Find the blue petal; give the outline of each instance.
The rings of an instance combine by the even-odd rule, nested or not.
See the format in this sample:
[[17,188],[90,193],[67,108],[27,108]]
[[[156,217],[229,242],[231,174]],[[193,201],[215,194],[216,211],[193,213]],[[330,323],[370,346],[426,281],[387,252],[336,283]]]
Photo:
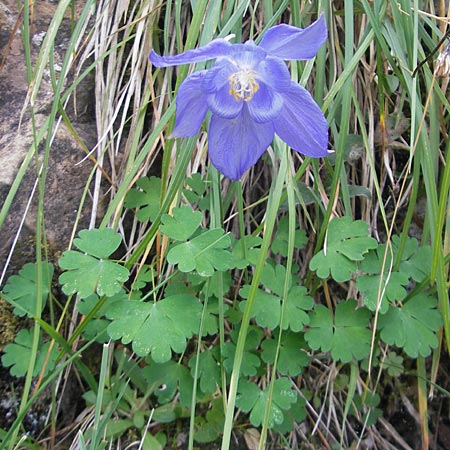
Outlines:
[[207,99],[208,105],[211,110],[213,114],[217,115],[225,119],[233,119],[241,112],[244,102],[242,99],[235,100],[233,96],[230,94],[228,84],[215,93],[208,96]]
[[280,58],[288,60],[302,60],[309,59],[315,56],[321,46],[327,38],[327,28],[323,14],[319,19],[304,29],[299,28],[285,24],[280,24],[269,29],[265,34],[259,45],[262,48],[267,51],[267,53]]
[[227,56],[234,52],[233,44],[224,39],[215,39],[208,44],[200,48],[192,49],[178,55],[170,56],[161,56],[152,50],[150,53],[149,58],[153,65],[157,67],[165,67],[184,64],[187,64],[205,61],[223,56]]
[[228,119],[236,117],[240,112],[242,108],[242,101],[236,101],[230,93],[229,78],[236,69],[235,65],[226,60],[221,60],[211,69],[208,70],[204,78],[202,86],[203,91],[208,94],[207,101],[212,113]]
[[187,77],[180,86],[177,94],[176,103],[176,122],[172,134],[173,137],[189,137],[195,135],[199,130],[208,109],[206,97],[201,87],[206,71],[204,70],[192,74]]
[[292,82],[289,90],[284,93],[283,98],[284,102],[283,107],[279,115],[273,121],[275,131],[280,137],[284,141],[292,148],[297,151],[306,155],[318,158],[328,155],[328,124],[320,108],[306,89],[296,83]]
[[246,170],[254,165],[270,144],[273,139],[273,127],[271,123],[259,124],[253,121],[250,116],[246,104],[244,104],[241,114],[234,119],[227,120],[215,115],[212,116],[210,125],[209,136],[209,154],[212,164],[224,175],[233,180],[239,180]]
[[280,94],[274,91],[263,83],[260,83],[258,91],[254,95],[247,103],[250,115],[255,122],[260,123],[270,122],[278,116],[283,106],[283,96]]
[[203,80],[203,84],[202,88],[208,94],[216,92],[225,86],[229,86],[229,77],[236,71],[236,67],[228,60],[219,60],[212,68],[208,70]]
[[261,80],[272,88],[276,91],[282,91],[289,88],[291,81],[291,77],[288,69],[286,63],[282,60],[276,57],[268,56],[259,64],[256,70],[257,74],[257,78]]
[[252,40],[248,40],[243,44],[233,44],[233,54],[232,59],[237,67],[246,68],[252,69],[256,67],[267,55],[266,51],[256,45]]

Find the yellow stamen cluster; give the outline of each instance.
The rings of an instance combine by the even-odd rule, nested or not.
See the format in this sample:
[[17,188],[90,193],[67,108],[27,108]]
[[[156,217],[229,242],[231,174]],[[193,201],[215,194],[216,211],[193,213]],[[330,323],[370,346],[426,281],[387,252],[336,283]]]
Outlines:
[[229,84],[230,88],[229,93],[233,96],[236,101],[242,100],[247,102],[252,99],[253,95],[259,90],[259,86],[254,77],[255,72],[252,70],[246,69],[240,71],[233,74],[229,77]]

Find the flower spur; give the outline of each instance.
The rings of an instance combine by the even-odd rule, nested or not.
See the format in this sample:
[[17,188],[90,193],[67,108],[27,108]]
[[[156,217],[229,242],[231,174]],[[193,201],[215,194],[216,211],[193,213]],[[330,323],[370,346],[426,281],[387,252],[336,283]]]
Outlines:
[[239,180],[246,171],[253,166],[271,143],[275,133],[293,149],[306,155],[318,158],[328,155],[328,124],[321,110],[307,90],[291,80],[290,73],[284,60],[305,60],[314,57],[328,36],[325,20],[323,16],[303,30],[283,23],[268,29],[258,46],[252,40],[235,45],[224,39],[215,39],[205,46],[173,56],[160,56],[152,50],[149,56],[151,63],[157,67],[165,67],[199,62],[216,59],[213,68],[192,73],[180,85],[176,100],[176,121],[172,137],[190,137],[198,133],[207,112],[211,111],[208,151],[211,162],[221,173],[233,180]]

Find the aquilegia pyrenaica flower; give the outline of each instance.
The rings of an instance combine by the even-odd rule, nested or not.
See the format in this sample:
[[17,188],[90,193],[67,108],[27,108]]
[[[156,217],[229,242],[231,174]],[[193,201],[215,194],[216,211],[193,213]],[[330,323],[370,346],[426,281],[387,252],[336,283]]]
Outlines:
[[180,86],[176,101],[176,121],[172,137],[190,137],[198,132],[207,112],[211,111],[208,149],[211,162],[221,173],[234,180],[240,179],[244,172],[256,163],[272,141],[275,133],[293,149],[308,156],[317,157],[327,156],[328,126],[325,117],[309,93],[300,85],[292,81],[287,66],[283,60],[305,60],[314,57],[328,35],[323,15],[304,30],[284,23],[268,29],[258,46],[251,39],[243,44],[233,44],[224,39],[216,39],[204,46],[173,56],[160,56],[152,50],[149,59],[157,68],[198,62],[215,59],[215,64],[212,68],[193,73],[186,78]]

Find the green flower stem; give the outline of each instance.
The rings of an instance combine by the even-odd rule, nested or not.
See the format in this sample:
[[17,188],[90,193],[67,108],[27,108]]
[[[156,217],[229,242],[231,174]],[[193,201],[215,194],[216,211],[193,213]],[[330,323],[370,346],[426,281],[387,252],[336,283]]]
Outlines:
[[195,423],[196,399],[197,395],[198,377],[201,349],[201,344],[204,327],[205,319],[207,311],[208,300],[209,296],[208,292],[209,290],[209,279],[207,283],[204,302],[202,312],[199,330],[197,346],[196,355],[196,360],[194,370],[193,381],[193,385],[190,416],[189,431],[189,436],[188,449],[192,450],[194,446]]
[[263,241],[257,265],[256,266],[249,294],[243,315],[237,343],[230,383],[222,444],[222,450],[228,450],[230,447],[231,434],[233,423],[234,412],[237,390],[244,350],[245,343],[248,331],[252,308],[256,295],[266,258],[272,239],[274,227],[286,177],[287,171],[287,158],[282,158],[278,174],[275,176],[273,189],[269,197],[265,224]]
[[242,184],[239,182],[235,182],[237,206],[238,210],[239,230],[242,246],[243,256],[245,260],[247,257],[247,248],[245,242],[245,223],[243,203],[243,197]]
[[[226,379],[226,375],[223,363],[224,357],[225,331],[224,301],[223,284],[223,274],[219,270],[217,273],[218,295],[219,328],[220,363],[221,369],[222,396],[224,403],[224,412],[226,409],[227,387]],[[212,187],[212,202],[213,206],[212,209],[211,222],[212,228],[217,227],[223,227],[222,199],[221,192],[220,173],[210,164],[210,168],[213,180]]]
[[420,355],[417,359],[417,372],[418,394],[418,403],[419,415],[421,430],[422,445],[422,449],[429,449],[429,434],[428,419],[427,396],[427,377],[425,365],[425,358]]
[[345,426],[347,417],[352,403],[354,398],[358,376],[359,371],[357,362],[351,362],[350,365],[350,377],[347,395],[344,410],[342,422],[342,426],[340,440],[340,448],[344,448],[343,446],[343,442],[345,431]]
[[[276,350],[274,361],[272,369],[268,395],[268,399],[266,406],[260,440],[258,450],[264,450],[266,442],[269,423],[272,400],[277,371],[278,362],[280,351],[283,328],[286,306],[286,302],[291,284],[291,276],[293,263],[293,259],[295,239],[296,220],[294,180],[291,171],[287,171],[286,176],[286,188],[288,200],[289,221],[288,236],[288,248],[286,264],[286,274],[284,284],[283,296],[281,306],[280,324]],[[289,162],[290,150],[284,145],[280,144],[284,149],[278,153]]]

